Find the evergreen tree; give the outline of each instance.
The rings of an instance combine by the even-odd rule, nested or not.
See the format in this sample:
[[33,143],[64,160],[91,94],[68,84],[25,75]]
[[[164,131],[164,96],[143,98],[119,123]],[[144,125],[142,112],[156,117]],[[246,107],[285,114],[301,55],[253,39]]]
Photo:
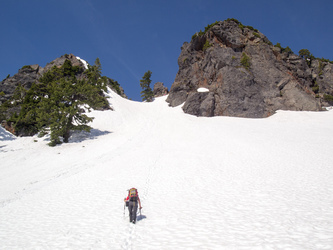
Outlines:
[[94,119],[83,113],[83,107],[88,103],[92,103],[101,98],[99,94],[100,90],[93,85],[84,80],[79,80],[75,78],[66,79],[62,78],[57,82],[51,82],[48,87],[50,95],[44,98],[39,102],[38,115],[38,124],[44,128],[42,128],[43,132],[49,126],[51,133],[51,146],[61,143],[60,137],[63,137],[63,142],[67,143],[70,136],[70,130],[79,130],[90,131],[90,127],[86,125]]
[[33,84],[31,88],[27,91],[21,87],[17,89],[13,97],[14,102],[21,107],[20,113],[13,116],[11,120],[15,123],[15,128],[29,130],[33,134],[38,132],[46,133],[50,132],[51,138],[50,146],[54,146],[62,142],[68,142],[71,130],[79,130],[90,131],[91,128],[87,125],[94,118],[86,116],[84,108],[89,111],[92,108],[98,108],[108,106],[107,100],[103,95],[103,91],[106,91],[106,84],[102,83],[105,77],[101,77],[101,66],[99,62],[86,71],[88,79],[77,79],[76,74],[83,70],[78,67],[73,67],[67,59],[61,68],[54,67],[43,75],[40,79],[38,84]]
[[153,99],[153,92],[150,86],[151,81],[150,76],[151,78],[152,73],[149,69],[144,75],[140,81],[140,85],[142,89],[141,94],[142,101],[144,101],[151,102]]
[[97,82],[101,76],[101,73],[102,69],[101,64],[99,58],[96,58],[95,63],[93,66],[89,65],[88,64],[88,68],[87,75],[90,81]]
[[299,56],[303,58],[304,59],[312,58],[311,57],[312,55],[308,49],[301,49],[299,52]]
[[299,56],[306,60],[309,67],[311,65],[311,61],[316,58],[310,53],[311,52],[307,49],[301,49],[299,52]]
[[13,96],[13,106],[19,106],[20,110],[19,114],[14,114],[11,119],[15,121],[15,129],[21,131],[25,130],[25,134],[32,135],[36,134],[38,131],[37,115],[38,107],[37,109],[40,99],[39,97],[43,91],[43,88],[39,88],[34,82],[30,89],[26,91],[20,84],[16,89]]

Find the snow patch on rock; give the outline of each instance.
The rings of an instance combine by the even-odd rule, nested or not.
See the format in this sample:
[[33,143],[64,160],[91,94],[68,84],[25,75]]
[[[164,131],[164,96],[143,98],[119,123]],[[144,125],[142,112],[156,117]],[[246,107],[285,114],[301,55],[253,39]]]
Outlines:
[[209,89],[201,87],[197,89],[197,92],[209,92]]
[[77,56],[76,58],[82,62],[86,70],[87,68],[88,70],[88,65],[87,61],[84,60]]

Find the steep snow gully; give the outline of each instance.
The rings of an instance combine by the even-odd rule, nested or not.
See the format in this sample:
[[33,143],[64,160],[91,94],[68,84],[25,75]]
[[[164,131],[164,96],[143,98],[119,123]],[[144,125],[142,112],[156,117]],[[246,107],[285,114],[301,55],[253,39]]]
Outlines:
[[[0,128],[0,249],[315,249],[333,249],[333,125],[333,111],[321,112],[293,112],[281,111],[267,119],[246,119],[226,117],[200,118],[184,114],[180,107],[169,108],[164,97],[157,98],[153,103],[140,103],[123,99],[111,91],[108,98],[115,111],[93,111],[90,115],[94,117],[92,133],[77,133],[72,136],[70,143],[52,148],[47,146],[48,138],[29,137],[15,138]],[[128,211],[124,211],[123,200],[131,186],[138,188],[143,207],[142,214],[135,225],[128,222]]]

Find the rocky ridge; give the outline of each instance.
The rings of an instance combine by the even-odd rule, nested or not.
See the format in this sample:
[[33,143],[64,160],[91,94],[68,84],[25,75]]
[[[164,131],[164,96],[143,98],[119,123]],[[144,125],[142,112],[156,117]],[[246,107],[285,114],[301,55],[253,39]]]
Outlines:
[[[73,67],[77,66],[79,68],[75,74],[76,79],[88,79],[85,70],[89,68],[87,62],[77,57],[72,54],[67,54],[58,58],[47,64],[44,68],[36,64],[34,65],[27,65],[19,69],[18,73],[11,77],[8,77],[1,82],[0,83],[0,122],[2,127],[14,134],[20,136],[29,136],[31,132],[28,132],[23,129],[17,130],[13,124],[10,119],[14,113],[19,114],[21,109],[21,105],[8,106],[8,101],[10,101],[15,92],[16,88],[21,85],[25,90],[29,90],[33,83],[39,84],[39,80],[43,75],[54,67],[61,68],[64,64],[66,60],[70,61]],[[106,77],[106,84],[117,93],[122,97],[127,98],[122,87],[120,86],[118,82],[110,78]],[[113,109],[107,105],[101,108],[102,110],[107,109]]]
[[[198,34],[194,35],[190,43],[185,42],[181,49],[181,53],[178,59],[179,70],[171,87],[167,102],[173,107],[184,103],[183,108],[184,112],[198,116],[228,116],[258,118],[268,117],[278,110],[321,111],[323,105],[329,105],[323,98],[325,94],[333,95],[333,67],[331,63],[324,63],[314,59],[310,64],[299,56],[294,54],[290,51],[284,52],[281,48],[273,46],[265,35],[249,26],[244,26],[236,20],[232,19],[221,22],[217,22]],[[196,90],[205,87],[208,91],[200,92]]]
[[[11,77],[8,77],[1,82],[0,83],[0,93],[4,93],[0,97],[0,105],[7,100],[9,100],[13,94],[15,89],[19,84],[25,88],[25,89],[29,89],[34,82],[38,83],[38,81],[43,74],[48,71],[54,66],[59,67],[63,65],[66,60],[69,60],[73,66],[77,66],[82,69],[76,78],[85,78],[84,71],[87,67],[85,61],[79,58],[72,54],[66,54],[54,60],[49,63],[43,68],[37,64],[33,65],[27,65],[18,70],[18,73]],[[115,81],[109,78],[108,79],[108,85],[112,88],[120,95],[127,98],[121,86]]]

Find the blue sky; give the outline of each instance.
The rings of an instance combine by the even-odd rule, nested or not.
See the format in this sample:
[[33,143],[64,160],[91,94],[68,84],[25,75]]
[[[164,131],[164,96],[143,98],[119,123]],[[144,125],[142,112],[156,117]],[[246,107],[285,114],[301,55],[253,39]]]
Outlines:
[[140,80],[146,71],[152,71],[152,87],[155,82],[161,81],[170,89],[178,70],[177,60],[180,53],[180,48],[185,41],[189,42],[193,34],[211,23],[229,18],[236,18],[245,25],[250,25],[262,32],[275,45],[278,41],[284,47],[288,46],[297,54],[300,49],[308,49],[315,57],[322,57],[333,60],[333,0],[282,0],[278,1],[262,0],[240,0],[236,1],[226,0],[170,0],[166,1],[152,0],[46,0],[14,0],[12,1],[1,1],[0,29],[2,35],[0,41],[0,79],[4,79],[8,74],[13,75],[24,65],[37,64],[43,67],[49,62],[62,55],[72,53],[93,64],[96,58],[100,59],[102,66],[102,74],[118,81],[124,89],[128,97],[134,100],[140,101]]

